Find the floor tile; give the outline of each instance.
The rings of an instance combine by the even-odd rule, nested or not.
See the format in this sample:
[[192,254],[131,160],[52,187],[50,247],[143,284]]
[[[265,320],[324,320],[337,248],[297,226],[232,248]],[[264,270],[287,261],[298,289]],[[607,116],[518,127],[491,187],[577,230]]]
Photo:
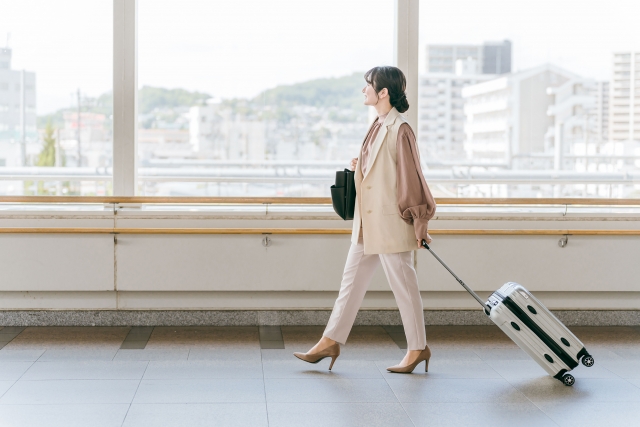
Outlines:
[[496,326],[427,326],[426,330],[428,345],[438,347],[447,347],[470,346],[474,348],[490,347],[491,348],[503,347],[510,348],[517,348],[510,338]]
[[391,389],[384,379],[317,379],[265,379],[266,396],[269,403],[274,402],[392,402],[397,401]]
[[120,427],[129,408],[129,404],[81,404],[67,405],[0,405],[0,418],[3,426],[14,427],[38,427],[42,426],[51,427]]
[[264,402],[264,385],[262,379],[225,379],[199,379],[177,380],[147,380],[143,379],[136,394],[134,402],[138,404],[147,403],[222,403],[239,402],[243,403],[254,402]]
[[40,358],[45,351],[45,349],[31,349],[27,350],[13,349],[5,349],[0,350],[0,361],[25,361],[34,362]]
[[583,378],[577,377],[574,385],[570,387],[565,386],[559,381],[551,377],[543,378],[510,380],[511,383],[534,403],[563,402],[575,401],[580,402],[640,402],[640,388],[636,387],[631,383],[622,379]]
[[32,362],[10,362],[0,361],[0,381],[15,381],[19,379],[29,368],[32,364]]
[[432,352],[431,361],[440,360],[455,360],[480,361],[482,360],[474,350],[478,349],[470,346],[464,347],[460,346],[456,348],[438,346],[436,345],[429,345]]
[[330,357],[316,364],[307,363],[294,357],[290,354],[288,360],[274,359],[263,360],[264,378],[302,378],[348,379],[367,378],[374,378],[381,379],[382,375],[379,370],[375,361],[359,360],[343,360],[338,357],[331,372],[328,369]]
[[[0,397],[4,395],[15,383],[15,381],[0,381]],[[1,404],[1,399],[0,402]]]
[[[483,361],[449,360],[429,360],[429,372],[424,372],[425,366],[423,362],[417,366],[411,375],[413,377],[426,376],[430,379],[461,378],[502,378],[490,365]],[[380,371],[385,378],[395,378],[404,374],[393,373],[386,370],[387,367],[397,364],[399,360],[391,360],[387,361],[377,361],[376,363]]]
[[246,348],[231,346],[226,346],[224,347],[205,347],[207,348],[198,347],[190,349],[188,359],[191,360],[218,360],[241,361],[261,361],[261,351],[259,346],[253,346]]
[[[311,346],[306,347],[298,346],[300,347],[295,347],[283,349],[262,349],[260,356],[262,360],[276,360],[289,361],[296,357],[293,356],[293,352],[306,352]],[[329,359],[325,359],[317,364],[316,367],[318,369],[327,369],[329,365]],[[342,356],[338,358],[342,361]],[[325,368],[321,368],[322,365]]]
[[408,427],[413,426],[409,418],[399,403],[276,403],[268,402],[269,423],[270,427],[297,427],[301,426],[310,427],[386,427],[390,426],[397,427]]
[[457,403],[404,403],[403,406],[416,427],[467,427],[471,426],[478,427],[484,426],[491,427],[545,427],[558,426],[546,414],[530,402],[510,403],[496,402],[468,403]]
[[143,379],[192,379],[237,378],[263,378],[262,366],[260,361],[252,362],[221,360],[194,360],[184,361],[150,361]]
[[130,403],[140,382],[136,380],[53,380],[51,381],[20,381],[14,384],[9,391],[0,398],[0,404],[99,404]]
[[[542,378],[550,375],[533,360],[490,360],[486,362],[504,378],[508,379],[529,378]],[[598,364],[589,368],[579,365],[572,373],[576,379],[581,378],[618,378],[618,376],[609,370]]]
[[14,340],[5,347],[6,349],[22,347],[24,349],[30,346],[36,346],[42,348],[58,348],[72,346],[77,347],[90,346],[100,346],[106,349],[117,349],[128,333],[129,328],[125,327],[28,327],[21,332]]
[[640,418],[640,405],[631,405],[627,402],[586,402],[579,400],[570,401],[537,403],[537,406],[543,411],[561,427],[591,427],[614,426],[634,426],[638,425]]
[[197,326],[193,327],[155,327],[146,348],[162,348],[206,345],[207,346],[215,346],[223,344],[252,344],[258,348],[260,347],[259,342],[258,327],[253,326],[249,327],[206,327]]
[[117,349],[79,349],[47,349],[44,353],[37,361],[111,361],[117,353]]
[[475,349],[474,351],[481,359],[486,361],[497,360],[530,360],[530,356],[522,350],[518,348],[508,348],[503,349],[491,348],[485,348],[483,349]]
[[382,360],[395,359],[402,360],[407,351],[401,350],[392,340],[390,343],[378,344],[373,344],[369,345],[365,344],[356,344],[354,343],[341,346],[341,351],[340,358],[343,360]]
[[607,361],[597,362],[593,367],[588,369],[592,369],[598,365],[601,365],[608,370],[612,372],[618,376],[622,378],[635,379],[640,379],[640,358],[635,360],[625,360]]
[[[328,371],[330,358],[313,365],[294,358],[293,351],[307,351],[321,336],[325,326],[281,327],[285,349],[260,349],[259,327],[155,327],[146,348],[118,350],[125,336],[130,335],[129,341],[137,342],[129,327],[107,328],[37,327],[24,329],[11,344],[0,350],[0,426],[28,426],[102,426],[121,425],[128,408],[125,426],[169,425],[210,426],[222,425],[281,426],[343,426],[427,426],[545,426],[634,425],[640,415],[640,327],[572,328],[597,361],[592,369],[579,365],[573,373],[577,383],[569,388],[552,378],[495,327],[427,326],[428,341],[433,353],[427,374],[422,364],[410,375],[388,373],[386,367],[399,362],[405,354],[381,326],[355,326],[332,371]],[[270,342],[272,330],[264,329],[263,342]],[[0,329],[0,339],[9,332]]]
[[189,349],[154,349],[146,348],[144,349],[124,349],[118,350],[113,360],[118,361],[131,361],[136,360],[143,361],[166,360],[187,360],[189,355]]
[[205,427],[259,427],[268,425],[266,408],[264,403],[217,403],[213,404],[132,404],[122,427],[174,426]]
[[32,365],[22,378],[22,380],[105,380],[132,380],[141,379],[149,362],[143,361],[89,361],[57,362],[42,362],[38,361]]
[[[640,360],[640,345],[636,348],[620,347],[618,348],[614,347],[610,347],[610,352],[619,357],[623,359],[632,360]],[[595,359],[599,359],[600,355],[597,353],[592,353]],[[614,359],[614,356],[609,356],[608,359]]]
[[525,396],[508,382],[503,379],[430,379],[428,375],[422,376],[404,375],[397,378],[387,378],[387,381],[400,402],[432,402],[451,403],[486,402],[520,403],[528,401]]

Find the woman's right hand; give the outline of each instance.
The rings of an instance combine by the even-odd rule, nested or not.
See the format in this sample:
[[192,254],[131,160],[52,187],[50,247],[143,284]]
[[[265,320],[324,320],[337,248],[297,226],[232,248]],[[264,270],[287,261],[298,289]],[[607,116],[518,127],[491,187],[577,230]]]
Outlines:
[[351,161],[351,166],[350,164],[351,170],[351,171],[355,171],[358,159],[359,158],[353,158]]

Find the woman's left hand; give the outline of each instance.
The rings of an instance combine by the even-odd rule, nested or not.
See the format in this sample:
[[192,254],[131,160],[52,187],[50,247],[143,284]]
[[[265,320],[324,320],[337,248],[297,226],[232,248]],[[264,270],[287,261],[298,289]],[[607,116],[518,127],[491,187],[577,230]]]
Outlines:
[[[427,233],[426,239],[423,240],[426,240],[427,244],[430,244],[432,240],[430,235]],[[417,239],[418,245],[420,249],[427,249],[422,246],[422,239]]]

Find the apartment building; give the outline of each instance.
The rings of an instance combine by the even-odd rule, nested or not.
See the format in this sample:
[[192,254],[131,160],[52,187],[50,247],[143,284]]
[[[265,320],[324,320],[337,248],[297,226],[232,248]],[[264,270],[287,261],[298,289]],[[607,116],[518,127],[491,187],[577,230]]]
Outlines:
[[[4,164],[8,166],[23,166],[26,161],[26,142],[37,138],[36,121],[36,77],[35,73],[22,70],[13,70],[11,62],[12,58],[12,50],[6,47],[0,49],[0,146],[0,165]],[[11,154],[18,150],[20,146],[20,155]],[[10,164],[11,160],[17,164]],[[12,145],[5,147],[6,143]]]
[[549,88],[558,87],[573,79],[580,79],[577,75],[550,64],[546,64],[541,66],[515,73],[508,74],[492,80],[467,87],[462,90],[462,96],[465,102],[466,123],[465,128],[466,137],[464,148],[468,158],[493,163],[506,163],[512,167],[518,167],[512,161],[518,156],[545,152],[547,148],[545,144],[549,130],[554,124],[553,116],[548,116],[548,110],[554,103],[554,97],[548,92]]
[[609,120],[610,136],[613,141],[640,141],[640,52],[621,52],[613,54],[613,73],[611,81],[610,106],[610,116]]
[[418,140],[422,151],[428,154],[431,159],[451,160],[464,155],[463,145],[465,137],[464,126],[465,122],[464,103],[462,92],[464,87],[492,79],[494,75],[473,74],[429,73],[419,78],[419,119]]
[[432,44],[428,45],[426,50],[427,60],[427,72],[432,73],[455,73],[456,64],[458,60],[465,60],[470,59],[479,65],[477,73],[486,74],[503,74],[511,72],[512,62],[512,43],[508,40],[494,42],[490,41],[485,42],[481,45],[467,44]]

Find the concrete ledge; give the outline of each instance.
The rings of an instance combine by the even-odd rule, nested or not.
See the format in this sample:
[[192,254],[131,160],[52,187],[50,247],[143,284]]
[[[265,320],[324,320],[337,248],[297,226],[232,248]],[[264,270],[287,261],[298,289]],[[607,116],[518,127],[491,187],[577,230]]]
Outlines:
[[[330,310],[177,310],[165,311],[71,310],[49,311],[43,310],[22,310],[18,311],[0,311],[0,326],[222,326],[295,325],[326,325],[330,315]],[[640,326],[640,310],[558,310],[553,313],[568,326]],[[424,313],[426,325],[491,325],[492,323],[481,310],[426,310]],[[356,317],[355,325],[402,325],[398,310],[361,310]]]

